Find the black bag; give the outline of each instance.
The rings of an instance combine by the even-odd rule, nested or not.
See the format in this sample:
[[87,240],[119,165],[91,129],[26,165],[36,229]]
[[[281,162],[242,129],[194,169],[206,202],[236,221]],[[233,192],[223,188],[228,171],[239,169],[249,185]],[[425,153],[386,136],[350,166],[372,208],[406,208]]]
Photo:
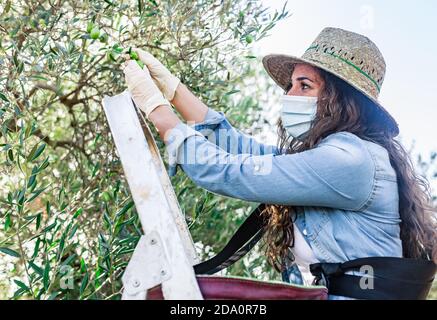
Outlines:
[[[437,271],[437,266],[433,261],[393,257],[367,257],[340,263],[318,263],[310,265],[310,271],[316,277],[315,284],[327,286],[329,294],[350,297],[360,299],[389,299],[393,300],[414,299],[426,299]],[[213,274],[228,267],[240,259],[250,251],[263,236],[264,221],[261,213],[265,207],[264,203],[257,207],[240,227],[221,252],[212,258],[193,267],[196,274]],[[368,270],[370,277],[344,274],[348,271],[359,271]]]

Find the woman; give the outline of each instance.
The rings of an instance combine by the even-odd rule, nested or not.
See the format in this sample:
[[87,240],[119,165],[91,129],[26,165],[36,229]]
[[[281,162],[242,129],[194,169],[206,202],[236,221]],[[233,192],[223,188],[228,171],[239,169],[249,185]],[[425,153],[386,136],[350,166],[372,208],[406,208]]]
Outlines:
[[[365,257],[402,257],[437,261],[437,254],[435,246],[436,226],[432,210],[428,183],[416,173],[407,152],[394,138],[399,132],[397,123],[377,100],[385,74],[385,62],[376,45],[364,36],[338,28],[324,28],[301,58],[283,55],[264,56],[263,63],[268,73],[286,93],[281,99],[282,106],[278,127],[278,146],[265,145],[233,128],[223,113],[210,109],[198,99],[154,57],[145,51],[135,49],[148,69],[142,71],[134,61],[127,61],[124,70],[128,86],[134,101],[146,114],[166,143],[169,156],[170,174],[174,175],[178,165],[198,185],[218,194],[265,204],[267,259],[282,275],[284,281],[296,283],[310,283],[309,265],[319,262],[337,263]],[[192,125],[184,125],[172,111],[169,101],[174,105],[184,119]],[[347,299],[348,297],[330,294],[330,299]]]

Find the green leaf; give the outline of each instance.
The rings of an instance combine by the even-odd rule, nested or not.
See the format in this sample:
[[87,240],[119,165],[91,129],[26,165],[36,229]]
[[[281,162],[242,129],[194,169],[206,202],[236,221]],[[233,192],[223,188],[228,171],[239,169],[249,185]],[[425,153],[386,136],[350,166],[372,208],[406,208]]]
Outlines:
[[35,183],[36,185],[36,175],[34,174],[32,174],[29,179],[28,181],[27,188],[31,188]]
[[20,61],[17,67],[17,72],[18,74],[22,73],[22,72],[24,68],[24,63],[21,61]]
[[0,252],[2,252],[8,255],[19,258],[21,257],[19,253],[16,251],[6,247],[0,247]]
[[117,54],[113,52],[108,52],[107,55],[108,60],[110,60],[114,62],[117,62],[117,58],[118,58]]
[[233,90],[231,91],[226,93],[225,96],[227,96],[240,92],[240,90]]
[[68,239],[72,239],[74,236],[77,230],[79,225],[77,224],[75,224],[72,229],[71,231]]
[[0,99],[4,100],[5,102],[9,102],[8,98],[2,93],[0,91]]
[[57,258],[58,259],[62,256],[65,244],[65,236],[62,236],[60,240],[58,249]]
[[42,215],[40,212],[37,216],[36,221],[36,227],[37,231],[39,229],[41,224]]
[[133,201],[129,201],[125,206],[116,213],[116,216],[117,218],[123,216],[134,204],[134,202]]
[[15,284],[17,284],[21,290],[22,289],[25,292],[30,292],[30,288],[22,282],[18,280],[14,280]]
[[33,75],[28,77],[30,78],[28,79],[34,79],[46,81],[50,81],[48,79],[42,76],[38,75]]
[[101,268],[99,267],[97,267],[97,270],[95,272],[94,281],[94,285],[96,289],[100,286],[101,282],[100,279],[103,278],[104,278],[105,274],[103,273]]
[[9,149],[7,153],[9,159],[12,163],[14,160],[14,158],[12,149]]
[[70,256],[61,263],[61,265],[69,265],[71,261],[72,262],[76,257],[76,256],[77,255],[73,254]]
[[39,252],[39,248],[41,241],[39,238],[36,241],[35,248],[34,246],[34,251],[32,256],[32,260],[33,259],[37,256]]
[[104,212],[104,220],[106,223],[108,228],[111,228],[112,224],[112,222],[110,216],[108,214],[108,210],[106,205],[106,210]]
[[122,228],[123,226],[132,224],[137,218],[137,216],[133,216],[127,220],[122,222],[121,224],[117,224],[118,228]]
[[47,290],[49,286],[50,277],[49,279],[50,265],[49,260],[46,260],[46,262],[43,274],[43,285],[45,290]]
[[87,267],[84,259],[82,257],[80,260],[80,266],[81,272],[85,272],[87,271]]
[[46,204],[46,212],[49,217],[51,214],[51,205],[49,201],[47,201]]
[[43,143],[41,145],[35,144],[27,158],[27,161],[32,161],[36,159],[44,150],[47,144]]
[[34,129],[33,124],[32,125],[28,125],[25,130],[25,138],[28,138],[31,134],[33,130]]
[[19,288],[14,294],[13,299],[14,297],[14,299],[19,297],[23,295],[24,292],[26,292],[26,290],[22,288]]
[[59,189],[58,197],[58,201],[59,203],[63,203],[64,202],[65,192],[64,187],[61,187],[60,191]]
[[88,272],[87,270],[84,277],[82,280],[80,288],[80,295],[82,295],[86,288],[88,284],[89,280],[89,277]]
[[4,228],[5,231],[8,231],[11,225],[11,221],[10,214],[7,214],[5,219]]
[[25,216],[24,219],[29,222],[30,222],[36,219],[38,215],[39,214],[34,214],[36,215]]
[[55,220],[55,222],[48,226],[43,229],[42,232],[45,233],[51,230],[56,226],[57,222]]
[[79,208],[74,214],[73,217],[74,219],[78,217],[83,211],[83,208]]
[[34,262],[30,261],[29,260],[29,265],[38,275],[42,277],[44,276],[44,272],[42,268],[36,265]]
[[99,233],[98,238],[99,243],[102,249],[103,248],[107,250],[111,249],[110,248],[110,247],[103,234],[101,233]]
[[49,157],[47,157],[42,163],[39,167],[37,172],[40,172],[49,166],[50,162],[49,164]]
[[18,204],[21,206],[23,204],[25,197],[25,193],[26,191],[24,187],[22,190],[21,189],[17,196]]
[[47,186],[44,187],[39,189],[33,192],[33,194],[28,200],[27,198],[27,202],[30,202],[38,196],[49,187]]

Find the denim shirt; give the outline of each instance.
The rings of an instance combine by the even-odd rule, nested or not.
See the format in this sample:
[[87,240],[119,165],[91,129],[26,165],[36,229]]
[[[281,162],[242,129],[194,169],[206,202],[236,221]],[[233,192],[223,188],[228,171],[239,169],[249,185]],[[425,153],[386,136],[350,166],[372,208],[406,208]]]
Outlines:
[[[334,133],[322,139],[315,148],[294,154],[280,154],[275,146],[262,144],[233,127],[222,112],[217,112],[210,108],[204,121],[193,125],[179,124],[168,133],[169,174],[174,175],[179,166],[199,186],[217,194],[253,202],[296,206],[297,212],[295,223],[320,262],[343,262],[357,258],[381,256],[402,257],[402,246],[400,238],[400,224],[398,191],[396,173],[390,163],[387,150],[378,144],[364,140],[349,132],[344,131]],[[282,275],[285,282],[300,283],[299,274],[296,264],[291,263]],[[330,295],[330,299],[346,298]]]

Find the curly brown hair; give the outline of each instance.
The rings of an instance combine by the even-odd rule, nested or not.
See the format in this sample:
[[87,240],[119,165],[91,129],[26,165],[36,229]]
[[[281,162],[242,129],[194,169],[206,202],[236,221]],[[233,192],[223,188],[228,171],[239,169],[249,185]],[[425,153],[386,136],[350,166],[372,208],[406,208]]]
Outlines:
[[[351,132],[361,138],[381,145],[388,151],[391,164],[396,172],[398,181],[399,207],[401,222],[401,229],[400,236],[403,248],[403,256],[409,258],[420,258],[437,261],[437,248],[436,244],[437,228],[429,183],[426,179],[415,172],[410,156],[403,146],[388,133],[384,125],[384,119],[380,113],[379,109],[369,106],[372,102],[365,96],[341,79],[321,69],[317,69],[325,83],[319,92],[317,113],[309,131],[305,138],[300,141],[289,136],[284,128],[280,119],[278,121],[278,147],[281,153],[293,154],[314,148],[321,140],[333,133],[343,131]],[[266,204],[265,208],[262,213],[265,220],[265,228],[264,243],[267,258],[270,264],[279,272],[284,270],[286,258],[293,260],[294,258],[289,250],[294,244],[293,224],[298,206],[289,206]]]

